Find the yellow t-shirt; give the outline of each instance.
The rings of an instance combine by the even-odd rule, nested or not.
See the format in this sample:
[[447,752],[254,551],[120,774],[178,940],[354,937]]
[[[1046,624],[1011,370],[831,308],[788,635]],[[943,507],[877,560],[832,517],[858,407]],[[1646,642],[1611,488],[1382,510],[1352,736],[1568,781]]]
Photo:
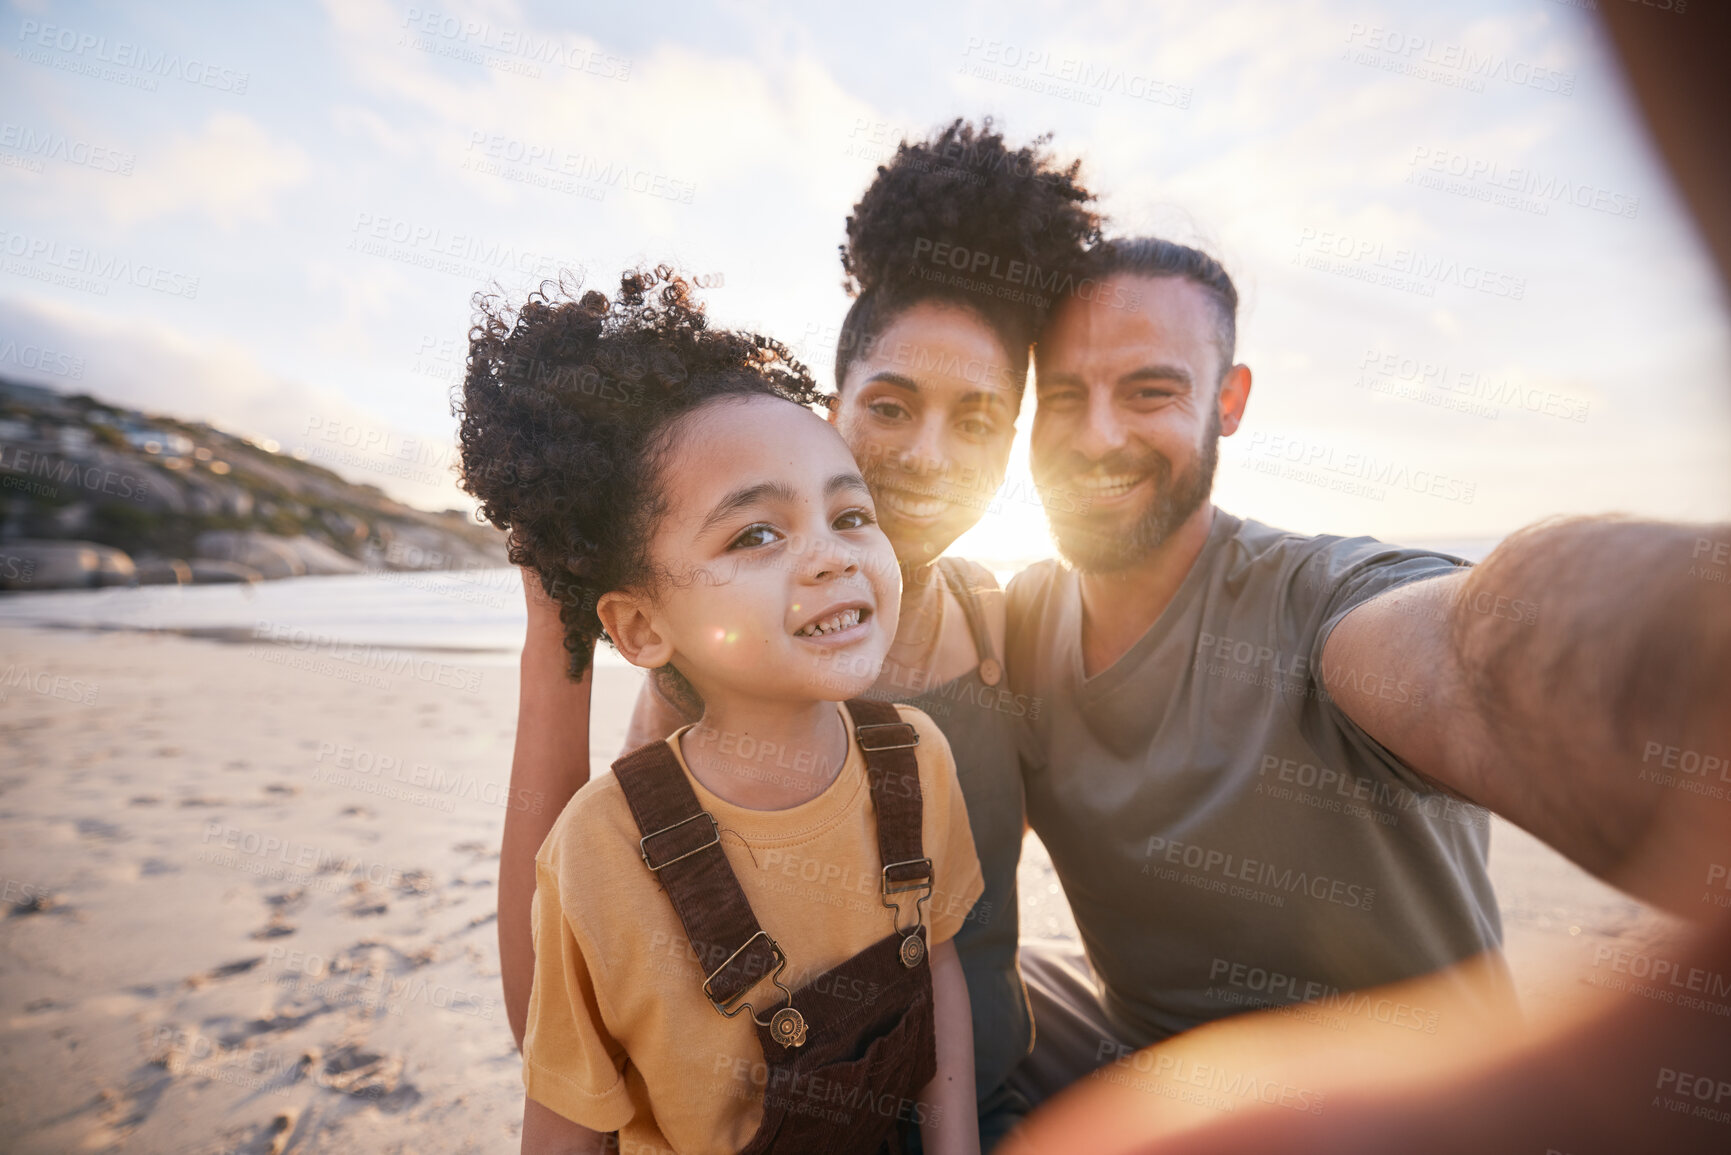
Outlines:
[[[590,781],[571,799],[536,856],[537,884],[532,910],[536,966],[523,1048],[526,1091],[536,1101],[595,1132],[619,1131],[622,1152],[736,1153],[760,1126],[766,1067],[750,1015],[723,1018],[701,992],[704,974],[669,899],[639,855],[639,833],[617,780],[609,772]],[[823,794],[788,810],[756,811],[729,804],[686,773],[700,804],[722,827],[721,845],[762,928],[781,945],[788,962],[781,981],[795,991],[891,932],[891,913],[880,901],[881,866],[865,763],[849,722],[846,762]],[[918,729],[923,852],[933,860],[934,890],[923,909],[932,946],[953,937],[984,887],[948,742],[925,713],[898,705],[901,718]],[[762,1014],[782,1001],[773,984],[761,980],[749,998]],[[666,740],[685,770],[679,743],[688,726]],[[912,902],[904,895],[903,929],[912,924]]]

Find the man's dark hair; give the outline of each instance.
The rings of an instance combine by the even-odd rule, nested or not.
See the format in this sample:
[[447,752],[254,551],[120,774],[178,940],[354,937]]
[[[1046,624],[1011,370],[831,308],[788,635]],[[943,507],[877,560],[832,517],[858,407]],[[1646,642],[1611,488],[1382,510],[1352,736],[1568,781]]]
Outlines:
[[1214,304],[1217,315],[1216,343],[1221,357],[1220,376],[1234,363],[1238,294],[1230,276],[1216,259],[1203,251],[1168,240],[1152,237],[1135,237],[1106,240],[1090,249],[1084,256],[1078,268],[1078,283],[1087,278],[1096,282],[1115,275],[1132,275],[1152,278],[1175,277],[1189,280],[1199,286]]
[[[898,143],[895,158],[881,167],[847,220],[841,253],[846,291],[857,297],[843,322],[836,350],[835,375],[838,394],[849,368],[899,316],[918,303],[938,302],[966,308],[993,330],[1009,359],[1015,389],[1025,381],[1028,350],[1049,306],[1054,305],[1061,276],[1100,235],[1100,218],[1091,206],[1095,196],[1079,182],[1080,160],[1061,165],[1048,150],[1049,134],[1012,149],[987,117],[978,127],[959,118],[926,141]],[[968,257],[964,270],[934,260],[939,244]]]

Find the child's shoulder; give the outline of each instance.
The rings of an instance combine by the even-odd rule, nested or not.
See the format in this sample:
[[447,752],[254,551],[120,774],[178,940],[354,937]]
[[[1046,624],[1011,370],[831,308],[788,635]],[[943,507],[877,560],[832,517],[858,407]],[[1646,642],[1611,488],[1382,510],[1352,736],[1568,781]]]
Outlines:
[[938,763],[954,763],[947,737],[930,716],[917,708],[897,702],[895,706],[902,721],[914,727],[919,737],[919,745],[916,750],[916,758],[923,767]]
[[922,746],[927,740],[930,734],[942,738],[942,733],[930,716],[923,711],[913,706],[898,702],[893,704],[902,721],[913,726],[919,734]]
[[612,846],[625,845],[634,856],[637,836],[635,821],[616,776],[609,771],[591,778],[569,800],[550,830],[537,855],[537,860],[551,866],[569,853],[592,859]]

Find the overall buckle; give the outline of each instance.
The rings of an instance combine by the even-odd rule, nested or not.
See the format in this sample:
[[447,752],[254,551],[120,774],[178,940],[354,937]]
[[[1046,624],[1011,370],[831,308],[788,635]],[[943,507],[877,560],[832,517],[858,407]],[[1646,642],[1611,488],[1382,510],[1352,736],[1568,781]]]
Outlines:
[[[661,869],[719,843],[719,826],[717,820],[706,810],[644,836],[640,840],[640,853],[646,865],[653,872],[657,872]],[[699,819],[706,819],[710,822],[712,829],[708,839],[699,845],[658,864],[652,861],[648,844],[651,839],[671,832]]]
[[[702,990],[714,1008],[724,1017],[731,1018],[742,1012],[749,1012],[754,1023],[769,1029],[773,1037],[785,1048],[800,1047],[806,1039],[807,1026],[800,1012],[792,1006],[792,991],[781,982],[781,975],[787,964],[785,954],[776,942],[766,931],[760,929],[705,978]],[[742,998],[751,990],[748,986],[733,996],[731,1009],[717,998],[712,989],[715,979],[752,946],[759,937],[765,941],[775,961],[775,968],[769,977],[786,998],[786,1002],[766,1020],[759,1018],[753,1005]]]

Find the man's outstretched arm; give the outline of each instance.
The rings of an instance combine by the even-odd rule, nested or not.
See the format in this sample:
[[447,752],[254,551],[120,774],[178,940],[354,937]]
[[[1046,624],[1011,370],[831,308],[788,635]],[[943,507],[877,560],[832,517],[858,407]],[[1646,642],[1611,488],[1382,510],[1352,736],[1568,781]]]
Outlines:
[[[1318,673],[1341,710],[1415,771],[1528,829],[1586,869],[1631,893],[1682,914],[1705,920],[1702,893],[1731,855],[1731,526],[1696,527],[1609,519],[1574,519],[1536,525],[1514,535],[1472,570],[1394,588],[1353,609],[1327,639]],[[1377,689],[1403,680],[1423,694],[1382,695]]]

